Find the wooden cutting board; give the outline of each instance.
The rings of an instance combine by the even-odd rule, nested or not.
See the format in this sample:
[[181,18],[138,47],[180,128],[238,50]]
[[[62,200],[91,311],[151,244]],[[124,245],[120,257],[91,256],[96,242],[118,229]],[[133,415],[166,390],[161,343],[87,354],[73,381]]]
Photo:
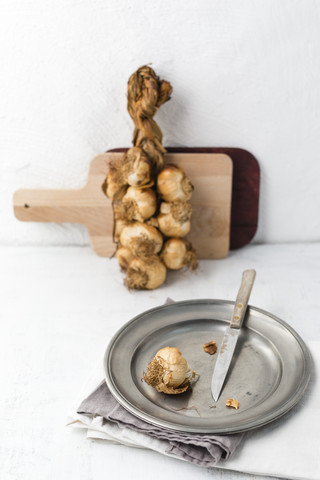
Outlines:
[[[74,190],[42,190],[24,189],[17,191],[14,195],[14,213],[19,220],[26,221],[51,222],[71,222],[83,224],[88,230],[92,247],[97,254],[104,257],[111,257],[115,251],[116,246],[113,240],[113,214],[112,203],[104,194],[101,187],[107,174],[109,162],[116,157],[124,154],[119,152],[108,152],[95,157],[90,164],[87,183],[83,188]],[[233,160],[226,153],[188,152],[183,153],[169,152],[165,156],[165,163],[173,163],[181,166],[191,180],[195,188],[191,200],[193,210],[191,231],[187,238],[193,243],[199,259],[217,259],[225,257],[228,253],[230,244],[232,185]]]
[[[238,249],[246,245],[253,239],[258,227],[260,180],[260,168],[257,159],[248,151],[242,148],[230,147],[166,147],[167,153],[225,153],[231,157],[233,164],[232,196],[231,213],[230,242],[230,250]],[[109,150],[111,152],[124,152],[128,149],[120,148]]]
[[[246,245],[253,239],[258,227],[259,202],[260,182],[260,168],[257,159],[248,151],[242,148],[228,147],[166,147],[167,151],[171,153],[179,152],[180,153],[225,153],[231,157],[233,164],[232,198],[231,213],[230,248],[232,250],[240,248]],[[116,149],[115,151],[123,151],[123,149]]]

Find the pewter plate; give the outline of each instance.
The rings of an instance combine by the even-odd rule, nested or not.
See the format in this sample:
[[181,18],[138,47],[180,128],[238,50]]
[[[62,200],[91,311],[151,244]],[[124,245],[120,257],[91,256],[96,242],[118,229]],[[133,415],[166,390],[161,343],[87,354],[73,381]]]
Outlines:
[[[214,402],[211,396],[210,385],[216,356],[205,353],[201,345],[214,339],[219,349],[225,329],[231,318],[234,302],[219,300],[191,300],[158,307],[147,311],[135,317],[121,328],[112,339],[105,354],[104,365],[106,382],[111,392],[121,405],[133,414],[155,425],[182,432],[228,434],[249,430],[266,424],[278,418],[287,412],[300,400],[309,382],[311,371],[311,356],[305,344],[296,332],[282,320],[267,312],[252,306],[248,307],[245,320],[225,383],[218,402]],[[158,392],[143,381],[142,376],[148,364],[158,350],[166,346],[174,346],[179,348],[191,368],[200,374],[200,378],[191,390],[179,395],[166,395]],[[237,399],[240,403],[239,411],[225,407],[226,400],[230,397]]]

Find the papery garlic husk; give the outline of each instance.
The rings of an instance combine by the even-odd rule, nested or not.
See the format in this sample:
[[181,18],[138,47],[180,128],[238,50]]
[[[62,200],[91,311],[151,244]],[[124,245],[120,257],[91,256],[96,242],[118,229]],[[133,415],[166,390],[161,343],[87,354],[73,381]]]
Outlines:
[[146,224],[154,227],[159,228],[159,223],[157,218],[156,217],[152,217],[145,222]]
[[152,290],[159,287],[165,281],[166,277],[166,268],[160,259],[158,255],[154,255],[147,258],[143,258],[135,257],[130,263],[127,269],[127,275],[126,273],[125,283],[129,289],[148,290]]
[[163,237],[161,233],[154,227],[140,222],[133,222],[128,225],[124,227],[120,235],[120,241],[121,245],[128,248],[138,257],[149,257],[160,252],[163,244]]
[[137,147],[132,147],[127,151],[124,159],[125,165],[125,174],[126,182],[131,186],[139,187],[145,185],[150,185],[152,178],[151,180],[152,165],[150,160],[146,154],[141,148]]
[[120,200],[126,192],[126,183],[123,178],[122,174],[111,168],[108,172],[104,182],[102,186],[102,189],[106,196],[111,199]]
[[125,227],[131,224],[127,219],[122,216],[121,202],[114,202],[113,205],[114,221],[114,225],[113,238],[116,243],[118,243],[120,239],[120,235],[124,227]]
[[190,220],[192,212],[192,208],[190,204],[185,202],[176,202],[172,203],[162,202],[160,208],[160,213],[157,218],[159,223],[159,228],[163,234],[169,237],[183,237],[189,233],[191,226]]
[[185,174],[183,170],[178,167],[174,165],[168,165],[158,174],[157,181],[157,189],[161,197],[167,202],[185,202],[190,199],[194,188],[190,181]]
[[193,270],[197,268],[198,264],[196,254],[191,244],[188,240],[181,238],[171,238],[165,242],[165,243],[160,256],[167,268],[174,270],[178,270],[186,266],[190,266]]
[[120,246],[117,250],[116,252],[116,256],[118,260],[118,262],[122,270],[127,271],[128,267],[131,262],[135,257],[131,250],[125,247]]
[[120,236],[124,228],[125,227],[129,225],[128,221],[127,221],[123,219],[115,219],[114,222],[114,231],[113,238],[116,243],[118,243],[120,240]]
[[179,394],[185,392],[190,386],[192,381],[199,376],[196,372],[191,370],[188,365],[186,360],[182,355],[180,350],[176,347],[168,347],[160,349],[147,367],[147,373],[143,372],[143,378],[149,385],[155,388],[158,392],[162,392],[168,394]]
[[135,220],[142,222],[146,220],[152,216],[155,212],[157,208],[157,198],[156,194],[152,189],[148,188],[143,188],[129,187],[125,195],[123,196],[121,204],[121,217],[126,219],[130,221]]

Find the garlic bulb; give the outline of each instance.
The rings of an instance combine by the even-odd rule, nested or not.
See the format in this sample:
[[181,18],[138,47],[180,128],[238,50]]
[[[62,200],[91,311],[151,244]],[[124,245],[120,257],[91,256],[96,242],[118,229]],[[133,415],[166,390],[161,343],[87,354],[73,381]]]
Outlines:
[[122,203],[118,201],[114,201],[113,204],[114,222],[114,226],[113,237],[114,241],[118,243],[120,238],[120,235],[124,227],[130,224],[126,218],[123,218],[121,204]]
[[184,172],[178,167],[174,165],[168,165],[158,174],[157,181],[157,189],[161,197],[167,202],[185,202],[190,199],[192,193],[194,188],[190,181],[186,176]]
[[137,222],[132,222],[132,223],[124,227],[120,235],[120,241],[121,245],[130,249],[136,256],[141,257],[148,257],[155,254],[159,253],[162,247],[163,242],[163,238],[160,232],[154,227],[143,223]]
[[130,263],[134,258],[134,254],[128,248],[120,246],[117,250],[116,252],[116,256],[118,260],[118,262],[121,268],[126,271]]
[[102,186],[102,189],[106,196],[111,199],[121,199],[124,194],[126,190],[126,185],[124,182],[122,177],[117,174],[115,174],[115,171],[110,169]]
[[159,223],[159,228],[163,234],[169,237],[183,237],[189,233],[191,226],[190,220],[192,211],[191,205],[187,203],[181,202],[170,203],[162,202],[160,208],[160,213],[157,218]]
[[124,219],[121,219],[119,218],[114,220],[114,230],[113,237],[115,242],[119,242],[121,233],[124,228],[125,227],[129,225],[129,222]]
[[123,196],[121,205],[122,217],[128,220],[137,220],[141,222],[151,217],[155,212],[157,208],[157,200],[156,193],[150,188],[141,188],[129,187],[125,195]]
[[190,265],[192,269],[197,269],[197,260],[195,252],[191,244],[187,240],[180,238],[169,238],[164,245],[163,249],[161,253],[161,258],[167,268],[174,270],[180,269],[188,265]]
[[166,268],[157,255],[146,258],[141,258],[137,257],[132,260],[129,265],[127,269],[127,273],[125,283],[130,289],[145,289],[150,290],[154,289],[158,287],[165,281],[166,277]]
[[126,176],[126,180],[129,185],[138,187],[143,185],[150,184],[151,178],[151,163],[148,157],[141,148],[135,147],[131,147],[127,152],[124,159],[125,164]]
[[145,381],[159,392],[163,392],[169,394],[177,394],[185,392],[190,386],[192,380],[197,376],[196,372],[190,370],[186,360],[182,355],[180,350],[175,347],[166,347],[159,350],[147,367],[147,373],[143,372],[143,377]]

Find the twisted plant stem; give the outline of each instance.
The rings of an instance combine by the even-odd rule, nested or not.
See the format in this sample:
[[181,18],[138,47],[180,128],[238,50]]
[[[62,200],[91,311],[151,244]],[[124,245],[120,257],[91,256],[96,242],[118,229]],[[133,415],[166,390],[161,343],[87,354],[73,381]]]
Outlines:
[[162,134],[161,130],[153,118],[161,105],[170,99],[172,91],[172,87],[170,83],[164,80],[160,80],[151,67],[146,65],[139,68],[135,73],[130,76],[128,83],[127,109],[134,123],[135,128],[133,138],[133,145],[143,150],[151,161],[157,173],[164,166],[163,155],[166,151],[162,144]]

